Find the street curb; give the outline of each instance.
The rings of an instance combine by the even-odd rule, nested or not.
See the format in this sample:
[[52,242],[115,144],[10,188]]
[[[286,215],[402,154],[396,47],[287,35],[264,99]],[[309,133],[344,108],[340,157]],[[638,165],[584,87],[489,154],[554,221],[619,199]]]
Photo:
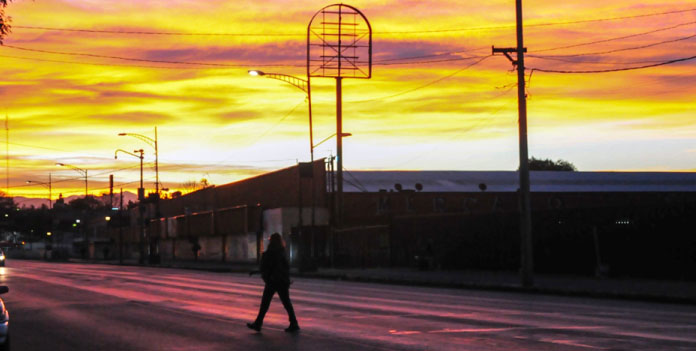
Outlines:
[[337,280],[370,283],[378,283],[403,286],[412,286],[446,288],[479,290],[484,291],[511,292],[545,295],[606,299],[681,304],[696,305],[696,297],[667,296],[663,295],[609,291],[572,290],[544,287],[524,287],[516,285],[498,284],[464,283],[449,283],[402,279],[388,279],[335,274],[331,275],[317,274],[298,273],[292,275],[299,277],[316,279]]

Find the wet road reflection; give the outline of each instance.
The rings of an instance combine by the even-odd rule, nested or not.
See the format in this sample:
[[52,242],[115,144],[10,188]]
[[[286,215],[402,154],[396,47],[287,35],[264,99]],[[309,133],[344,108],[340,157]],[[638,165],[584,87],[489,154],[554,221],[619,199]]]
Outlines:
[[[287,316],[276,296],[266,318],[262,335],[254,336],[244,325],[255,317],[263,286],[259,277],[250,278],[244,274],[217,273],[166,269],[13,260],[0,270],[0,279],[11,288],[5,300],[12,314],[13,343],[22,345],[23,350],[41,349],[44,345],[63,345],[77,349],[93,347],[116,350],[126,346],[141,349],[229,350],[231,344],[263,350],[287,349],[384,350],[696,350],[696,306],[662,304],[507,293],[428,288],[304,279],[295,279],[291,292],[302,330],[297,336],[286,336],[282,330],[287,324]],[[51,338],[30,342],[26,339],[36,334]]]

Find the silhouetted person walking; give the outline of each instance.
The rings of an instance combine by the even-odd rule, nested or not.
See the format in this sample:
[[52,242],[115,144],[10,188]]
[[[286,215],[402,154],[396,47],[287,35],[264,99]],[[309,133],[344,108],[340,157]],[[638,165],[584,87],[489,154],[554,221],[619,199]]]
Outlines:
[[260,332],[265,315],[270,305],[273,295],[277,292],[288,314],[290,325],[284,330],[287,332],[296,332],[300,330],[295,314],[289,295],[290,280],[289,273],[289,263],[285,251],[285,246],[282,237],[277,233],[271,234],[269,245],[266,251],[262,254],[260,271],[265,284],[264,290],[258,315],[256,319],[253,323],[247,323],[247,327]]

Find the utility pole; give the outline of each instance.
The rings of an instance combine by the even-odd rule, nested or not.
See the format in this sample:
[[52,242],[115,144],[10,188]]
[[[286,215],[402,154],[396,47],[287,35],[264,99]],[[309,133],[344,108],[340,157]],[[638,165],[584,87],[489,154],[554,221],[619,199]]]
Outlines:
[[336,77],[336,119],[337,123],[336,144],[337,158],[336,181],[337,185],[336,200],[336,225],[339,229],[342,228],[344,212],[343,207],[343,164],[342,125],[342,77]]
[[109,186],[110,202],[109,209],[111,210],[113,207],[113,187],[114,183],[113,182],[114,178],[112,173],[110,176],[109,174]]
[[[502,53],[517,67],[518,77],[518,107],[519,121],[518,125],[519,133],[519,172],[520,184],[519,195],[521,216],[520,217],[520,227],[521,243],[520,247],[521,259],[521,282],[523,287],[530,287],[534,285],[533,276],[533,252],[532,239],[531,216],[530,184],[528,158],[527,125],[527,117],[525,83],[525,77],[524,54],[526,51],[523,41],[523,31],[522,4],[521,0],[516,0],[516,24],[517,48],[492,48],[493,54],[498,53]],[[514,59],[508,54],[516,52],[516,59]]]
[[6,138],[6,196],[10,197],[9,196],[9,144],[9,118],[6,112],[5,124]]
[[120,200],[118,215],[119,215],[119,219],[118,223],[119,227],[119,264],[123,264],[123,188],[120,188],[120,196],[119,200]]

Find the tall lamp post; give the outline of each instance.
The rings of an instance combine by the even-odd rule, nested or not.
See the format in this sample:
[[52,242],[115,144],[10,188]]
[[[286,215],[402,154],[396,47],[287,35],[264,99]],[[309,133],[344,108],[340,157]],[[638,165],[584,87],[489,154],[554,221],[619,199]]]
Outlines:
[[[138,190],[139,208],[140,236],[140,255],[139,260],[141,264],[144,263],[145,251],[145,237],[144,218],[144,214],[145,210],[143,201],[144,201],[143,174],[143,165],[144,153],[143,149],[134,150],[134,153],[129,152],[125,150],[121,149],[116,149],[114,155],[114,159],[117,159],[118,152],[126,153],[127,154],[140,159],[140,186]],[[135,154],[135,153],[139,153],[139,155]]]
[[88,195],[88,170],[77,167],[76,167],[72,165],[61,163],[56,163],[56,166],[65,167],[72,169],[76,171],[84,176],[85,188],[85,197],[89,196]]
[[[306,93],[308,104],[309,128],[310,159],[310,163],[312,171],[312,177],[310,178],[311,190],[311,224],[310,229],[313,241],[315,222],[315,193],[314,170],[314,155],[313,130],[312,113],[311,90],[311,86],[309,78],[305,79],[289,75],[278,73],[269,73],[258,70],[249,70],[248,73],[252,76],[261,76],[273,79],[280,80],[292,85]],[[301,214],[301,203],[300,206],[300,226],[302,221]],[[301,193],[301,188],[299,190]]]
[[48,181],[47,183],[30,180],[25,181],[28,184],[38,184],[47,187],[49,191],[48,201],[49,203],[49,209],[53,208],[52,207],[52,190],[51,173],[49,173]]
[[314,159],[313,154],[314,147],[313,142],[312,111],[311,94],[311,87],[310,80],[284,74],[276,73],[268,73],[258,70],[249,70],[248,73],[252,76],[262,76],[264,77],[283,81],[292,85],[306,93],[308,102],[309,128],[310,155],[310,159],[313,163]]
[[[147,136],[141,134],[131,133],[119,133],[118,136],[131,136],[143,141],[149,145],[154,148],[155,154],[155,164],[156,180],[155,185],[156,187],[155,192],[159,195],[159,189],[160,182],[159,184],[158,165],[158,146],[157,131],[157,127],[154,127],[154,139]],[[142,183],[141,186],[142,189]]]

